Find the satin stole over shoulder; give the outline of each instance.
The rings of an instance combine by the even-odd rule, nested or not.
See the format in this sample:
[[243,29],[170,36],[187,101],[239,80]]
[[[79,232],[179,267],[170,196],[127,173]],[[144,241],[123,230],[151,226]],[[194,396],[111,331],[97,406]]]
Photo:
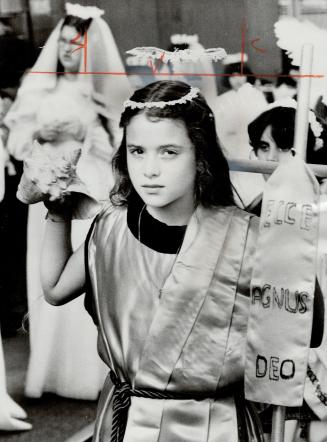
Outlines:
[[[247,235],[250,215],[235,208],[222,208],[218,210],[200,208],[196,210],[189,223],[181,250],[171,272],[164,285],[161,298],[152,310],[143,313],[152,315],[147,334],[139,356],[139,366],[134,379],[127,379],[135,385],[145,387],[165,390],[173,376],[172,382],[169,388],[179,390],[182,382],[188,390],[216,391],[223,364],[235,299],[237,286]],[[112,369],[116,367],[110,341],[113,336],[113,331],[108,324],[107,312],[109,306],[116,308],[113,298],[120,295],[110,291],[111,282],[105,278],[119,278],[123,276],[108,274],[110,258],[118,257],[115,251],[110,249],[120,236],[111,234],[115,222],[121,224],[121,215],[114,213],[103,216],[99,222],[89,246],[89,260],[90,274],[98,312],[100,327],[107,351],[107,362]],[[115,317],[116,327],[119,327],[119,318]],[[197,373],[196,367],[201,365],[201,373]],[[109,317],[120,313],[111,311]],[[120,235],[125,234],[122,227]]]
[[[90,273],[99,326],[99,347],[103,358],[121,379],[129,382],[132,386],[197,394],[210,398],[214,397],[221,377],[223,385],[227,385],[241,379],[243,375],[243,349],[239,350],[240,355],[234,362],[232,375],[229,382],[224,371],[224,364],[230,351],[229,340],[231,329],[240,327],[240,323],[233,325],[236,295],[243,290],[244,281],[240,284],[240,274],[248,237],[250,215],[236,208],[223,208],[216,210],[209,210],[199,207],[189,222],[182,247],[171,272],[164,285],[161,298],[148,285],[149,275],[142,275],[142,270],[144,254],[140,254],[139,244],[126,226],[126,210],[118,209],[104,212],[97,225],[90,242],[88,256]],[[238,440],[235,405],[232,396],[218,401],[211,399],[200,401],[170,401],[132,398],[124,441],[143,442],[166,442],[177,439],[192,442],[226,440],[233,442]],[[104,388],[100,403],[95,441],[103,441],[111,432],[111,395],[107,384]],[[155,269],[155,261],[160,254],[154,252],[151,266]],[[246,330],[246,318],[241,317],[241,328]],[[236,341],[234,332],[233,345],[242,345],[239,337]]]

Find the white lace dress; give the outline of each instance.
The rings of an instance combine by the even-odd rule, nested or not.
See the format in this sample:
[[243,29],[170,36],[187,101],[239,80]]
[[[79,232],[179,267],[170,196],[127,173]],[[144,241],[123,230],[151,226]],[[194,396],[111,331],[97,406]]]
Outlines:
[[[92,400],[98,397],[107,370],[97,354],[97,330],[84,308],[83,296],[61,307],[50,306],[44,299],[40,281],[40,258],[46,211],[42,202],[29,206],[28,226],[27,277],[30,335],[30,354],[25,391],[27,396],[36,398],[46,391],[70,398]],[[55,90],[51,92],[43,92],[37,97],[25,98],[25,102],[17,103],[12,110],[17,114],[9,116],[17,120],[17,132],[12,126],[11,133],[11,149],[15,152],[15,156],[24,158],[31,146],[31,134],[38,130],[38,126],[46,124],[60,125],[61,136],[66,130],[84,145],[77,170],[89,187],[102,199],[107,197],[113,181],[110,166],[113,150],[107,133],[100,124],[89,92],[76,81],[72,82],[62,77],[59,81]],[[73,220],[72,233],[73,248],[77,248],[85,239],[91,220]]]

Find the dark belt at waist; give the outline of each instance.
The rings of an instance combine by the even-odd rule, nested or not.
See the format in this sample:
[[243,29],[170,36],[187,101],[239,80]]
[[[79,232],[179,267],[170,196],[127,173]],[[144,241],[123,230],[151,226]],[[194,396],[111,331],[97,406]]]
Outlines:
[[111,437],[110,442],[122,442],[124,437],[127,422],[128,410],[131,403],[131,398],[132,396],[136,397],[154,399],[161,399],[184,400],[190,399],[197,400],[213,399],[233,395],[241,388],[242,383],[224,388],[210,396],[208,394],[204,395],[192,393],[183,393],[162,391],[151,389],[132,388],[129,383],[120,381],[112,370],[110,373],[110,377],[115,387],[113,397],[113,411]]

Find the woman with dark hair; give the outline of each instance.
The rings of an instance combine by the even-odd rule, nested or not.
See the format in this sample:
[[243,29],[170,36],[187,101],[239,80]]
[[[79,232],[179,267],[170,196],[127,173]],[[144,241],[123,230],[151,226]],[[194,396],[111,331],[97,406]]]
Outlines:
[[102,391],[93,441],[134,441],[197,441],[246,440],[250,431],[254,441],[262,440],[252,405],[243,399],[243,355],[246,330],[252,255],[256,238],[257,222],[255,218],[237,208],[234,204],[227,163],[216,136],[214,116],[199,91],[182,82],[158,81],[139,90],[127,101],[121,119],[124,137],[112,163],[117,179],[108,204],[97,217],[84,246],[72,253],[70,238],[69,199],[64,204],[46,203],[49,211],[43,250],[41,274],[45,296],[50,304],[61,305],[80,295],[87,286],[86,306],[99,329],[99,352],[111,371]]
[[[50,151],[55,153],[65,148],[80,147],[81,155],[77,164],[76,173],[93,198],[97,200],[106,199],[113,184],[113,177],[110,171],[112,157],[121,140],[119,121],[123,101],[131,94],[126,76],[117,77],[93,75],[83,75],[83,71],[96,72],[123,72],[124,68],[118,49],[109,27],[101,17],[104,12],[95,7],[85,7],[75,4],[66,4],[66,15],[53,30],[30,73],[25,75],[16,100],[5,120],[10,131],[7,147],[12,156],[27,163],[36,155],[35,139],[41,152]],[[53,309],[44,300],[39,274],[42,237],[46,222],[44,221],[45,211],[42,203],[30,205],[28,225],[27,275],[30,335],[31,350],[25,392],[28,397],[39,397],[46,391],[73,398],[93,400],[97,398],[105,375],[105,368],[96,354],[96,330],[84,310],[82,300],[77,300],[62,309]],[[79,220],[73,222],[72,237],[74,247],[78,247],[83,240],[90,225],[90,220]]]
[[[193,99],[186,107],[184,103],[172,106],[156,107],[149,107],[146,111],[147,117],[155,119],[166,118],[183,121],[187,130],[189,138],[195,148],[197,167],[197,171],[195,191],[197,199],[205,207],[216,206],[224,206],[234,204],[229,176],[228,164],[221,150],[216,134],[213,114],[204,99],[200,96]],[[127,204],[132,195],[137,195],[129,176],[127,164],[126,129],[134,116],[140,113],[139,108],[126,107],[121,118],[120,125],[124,130],[123,141],[113,160],[113,167],[118,179],[110,195],[113,203],[117,205]],[[180,98],[185,94],[186,85],[181,82],[163,82],[159,81],[135,92],[133,96],[133,100],[141,103],[161,101],[164,97],[165,101],[169,101],[170,96]]]
[[87,289],[85,304],[99,330],[99,353],[111,371],[101,393],[93,441],[156,442],[179,442],[264,441],[254,406],[244,399],[244,356],[249,304],[249,288],[258,227],[257,218],[239,209],[234,205],[227,163],[216,136],[214,117],[199,90],[181,82],[159,81],[140,89],[127,101],[121,119],[124,137],[112,163],[118,179],[110,195],[110,201],[98,215],[83,246],[73,253],[70,242],[70,228],[69,199],[61,204],[46,202],[49,210],[43,250],[41,274],[46,299],[52,304],[61,305],[82,294]]

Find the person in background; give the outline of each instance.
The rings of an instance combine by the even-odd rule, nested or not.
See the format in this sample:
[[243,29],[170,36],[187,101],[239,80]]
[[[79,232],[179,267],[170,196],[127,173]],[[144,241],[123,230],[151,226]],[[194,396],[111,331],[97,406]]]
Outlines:
[[[216,123],[216,130],[224,152],[227,158],[242,159],[249,159],[251,151],[251,147],[248,140],[247,125],[251,121],[258,115],[267,104],[264,94],[254,86],[255,79],[247,63],[247,55],[243,54],[243,65],[241,62],[241,54],[230,54],[222,61],[225,67],[224,71],[223,84],[228,90],[217,97],[211,105]],[[235,200],[241,207],[250,203],[257,194],[257,189],[262,187],[263,181],[260,175],[243,172],[239,172],[231,171],[231,178]]]
[[[32,73],[25,76],[15,102],[4,120],[9,132],[7,147],[11,155],[18,159],[26,161],[33,157],[35,139],[42,146],[55,148],[70,139],[76,140],[82,147],[77,169],[80,178],[97,200],[106,199],[113,184],[113,177],[110,171],[112,157],[120,141],[119,117],[124,99],[130,94],[130,87],[126,76],[115,77],[77,74],[84,71],[86,62],[88,71],[99,72],[124,71],[119,52],[109,27],[101,17],[104,12],[95,7],[87,7],[66,3],[66,15],[54,29],[31,71],[58,73],[37,75]],[[40,257],[43,231],[46,224],[43,203],[30,205],[28,224],[27,276],[30,332],[30,355],[25,392],[28,397],[40,397],[45,391],[76,399],[97,399],[106,370],[96,353],[96,330],[83,309],[83,303],[81,299],[65,307],[55,310],[44,301],[40,278]],[[73,222],[72,235],[74,247],[78,247],[90,225],[90,220]],[[87,58],[85,60],[83,46],[86,34],[88,43]]]
[[264,96],[254,85],[255,79],[252,75],[252,71],[246,63],[248,55],[244,54],[244,63],[242,68],[241,58],[241,54],[229,54],[222,62],[224,66],[223,88],[228,89],[216,98],[215,103],[212,107],[216,119],[217,133],[225,153],[227,157],[240,158],[248,158],[251,149],[248,143],[247,132],[247,125],[262,109],[267,104]]
[[[274,102],[267,106],[263,112],[248,125],[249,140],[253,150],[254,157],[260,160],[278,162],[282,160],[284,156],[293,155],[297,154],[294,148],[294,133],[297,102],[292,99],[285,99]],[[320,149],[324,149],[323,144],[323,128],[316,119],[314,114],[311,110],[310,117],[313,123],[309,125],[308,132],[306,161],[309,163],[316,163],[317,154]],[[263,186],[258,189],[257,194],[251,203],[243,208],[259,216],[261,211],[261,203]],[[268,179],[270,175],[263,175],[264,180]]]

